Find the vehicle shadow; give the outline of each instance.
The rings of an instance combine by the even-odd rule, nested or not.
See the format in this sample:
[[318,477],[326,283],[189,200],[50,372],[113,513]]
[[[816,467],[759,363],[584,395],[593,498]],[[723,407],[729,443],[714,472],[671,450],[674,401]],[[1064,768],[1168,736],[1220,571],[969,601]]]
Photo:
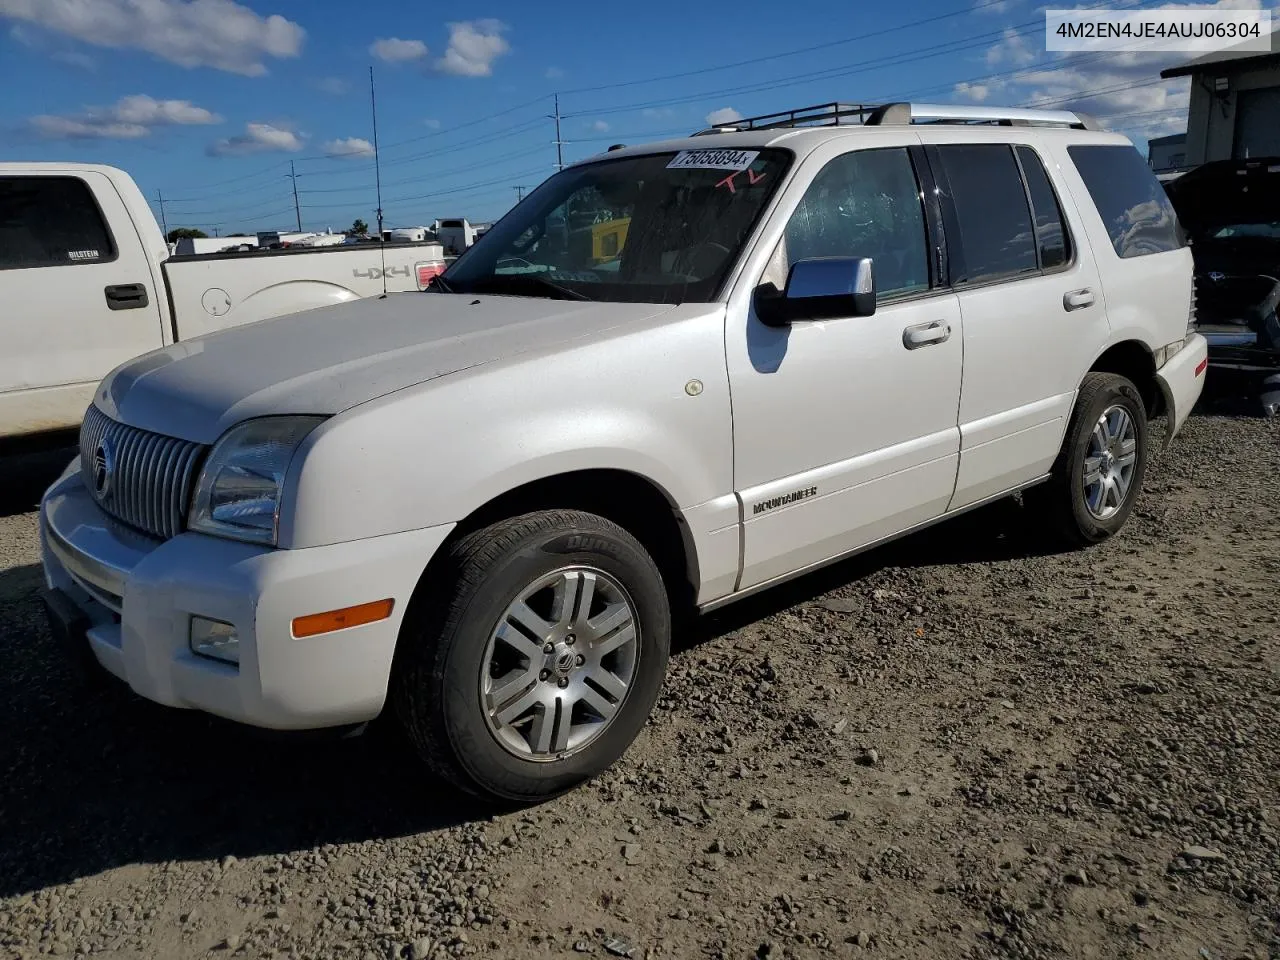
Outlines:
[[950,519],[777,586],[705,616],[692,623],[687,637],[675,645],[679,649],[686,649],[802,603],[806,603],[885,569],[996,562],[1044,556],[1066,551],[1047,534],[1040,520],[1028,516],[1028,511],[1017,498],[1009,497]]
[[61,437],[59,442],[51,442],[34,449],[0,448],[0,517],[7,517],[36,510],[44,492],[58,477],[77,452],[75,445],[66,445],[66,437]]
[[140,700],[110,676],[88,684],[75,673],[48,631],[38,593],[43,582],[37,565],[0,570],[0,645],[7,657],[0,679],[0,897],[15,896],[129,864],[293,852],[321,844],[405,836],[448,827],[489,812],[428,778],[390,725],[374,724],[365,736],[342,741],[332,735],[266,734],[195,713],[168,709]]

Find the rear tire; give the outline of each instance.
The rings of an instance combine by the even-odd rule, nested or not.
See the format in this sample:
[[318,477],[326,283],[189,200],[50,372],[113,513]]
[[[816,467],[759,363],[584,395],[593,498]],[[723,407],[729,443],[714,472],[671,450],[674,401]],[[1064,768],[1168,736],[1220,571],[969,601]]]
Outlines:
[[1117,374],[1091,372],[1084,377],[1060,453],[1047,483],[1028,491],[1027,501],[1043,510],[1055,534],[1069,545],[1079,547],[1101,542],[1117,533],[1125,524],[1139,495],[1145,475],[1148,456],[1148,427],[1144,403],[1133,382]]
[[433,772],[466,791],[488,799],[525,804],[552,798],[603,772],[622,756],[646,721],[663,683],[670,644],[671,614],[662,576],[644,547],[624,529],[596,514],[552,509],[505,520],[465,536],[454,545],[438,582],[423,581],[402,629],[392,689],[393,706],[415,748]]

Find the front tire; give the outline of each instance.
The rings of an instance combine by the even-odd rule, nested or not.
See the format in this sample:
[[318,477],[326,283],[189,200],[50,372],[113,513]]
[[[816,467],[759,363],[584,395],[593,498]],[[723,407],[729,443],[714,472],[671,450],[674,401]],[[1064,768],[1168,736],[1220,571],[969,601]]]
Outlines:
[[1148,456],[1148,428],[1145,406],[1136,385],[1123,376],[1107,373],[1088,373],[1083,380],[1059,457],[1054,465],[1050,481],[1032,491],[1062,539],[1073,547],[1099,543],[1120,531],[1131,513],[1144,480]]
[[671,615],[662,575],[644,547],[623,528],[594,514],[554,509],[502,521],[461,538],[451,549],[444,577],[421,585],[402,631],[392,693],[394,707],[416,749],[434,772],[470,793],[502,801],[530,803],[554,797],[603,772],[623,754],[642,728],[661,689],[670,645]]

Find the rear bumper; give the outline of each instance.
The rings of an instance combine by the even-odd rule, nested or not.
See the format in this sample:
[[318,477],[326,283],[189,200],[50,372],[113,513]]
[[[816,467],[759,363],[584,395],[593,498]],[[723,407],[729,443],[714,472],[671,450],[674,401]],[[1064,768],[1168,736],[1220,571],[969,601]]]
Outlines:
[[[190,533],[159,542],[123,527],[98,509],[74,468],[45,494],[40,513],[42,552],[55,635],[72,648],[87,648],[100,665],[145,698],[170,706],[197,709],[248,724],[275,729],[308,729],[358,723],[378,715],[384,704],[399,628],[420,574],[451,528],[439,527],[309,549],[277,550]],[[292,636],[293,618],[386,598],[395,600],[390,618],[303,639]],[[192,616],[232,624],[240,639],[240,663],[235,665],[195,655],[188,646]]]
[[1179,351],[1157,371],[1156,377],[1164,399],[1168,420],[1166,447],[1181,430],[1203,390],[1208,362],[1208,346],[1204,337],[1197,333],[1190,336]]

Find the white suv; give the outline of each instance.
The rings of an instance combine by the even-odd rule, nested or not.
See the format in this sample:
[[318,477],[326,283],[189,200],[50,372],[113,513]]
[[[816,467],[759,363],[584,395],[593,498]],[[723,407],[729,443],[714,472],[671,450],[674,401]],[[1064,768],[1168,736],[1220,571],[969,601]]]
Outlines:
[[1164,415],[1174,436],[1202,390],[1206,342],[1192,331],[1192,259],[1165,193],[1128,140],[1074,114],[896,104],[875,108],[837,106],[752,120],[683,140],[611,151],[552,175],[451,266],[432,289],[312,310],[172,345],[120,367],[101,384],[81,429],[81,456],[45,494],[40,520],[53,630],[146,698],[272,728],[336,727],[371,720],[390,704],[429,765],[451,781],[481,795],[528,802],[562,792],[614,763],[643,726],[663,680],[674,615],[727,602],[1020,489],[1067,538],[1084,546],[1116,533],[1133,510],[1148,459],[1148,418]]

